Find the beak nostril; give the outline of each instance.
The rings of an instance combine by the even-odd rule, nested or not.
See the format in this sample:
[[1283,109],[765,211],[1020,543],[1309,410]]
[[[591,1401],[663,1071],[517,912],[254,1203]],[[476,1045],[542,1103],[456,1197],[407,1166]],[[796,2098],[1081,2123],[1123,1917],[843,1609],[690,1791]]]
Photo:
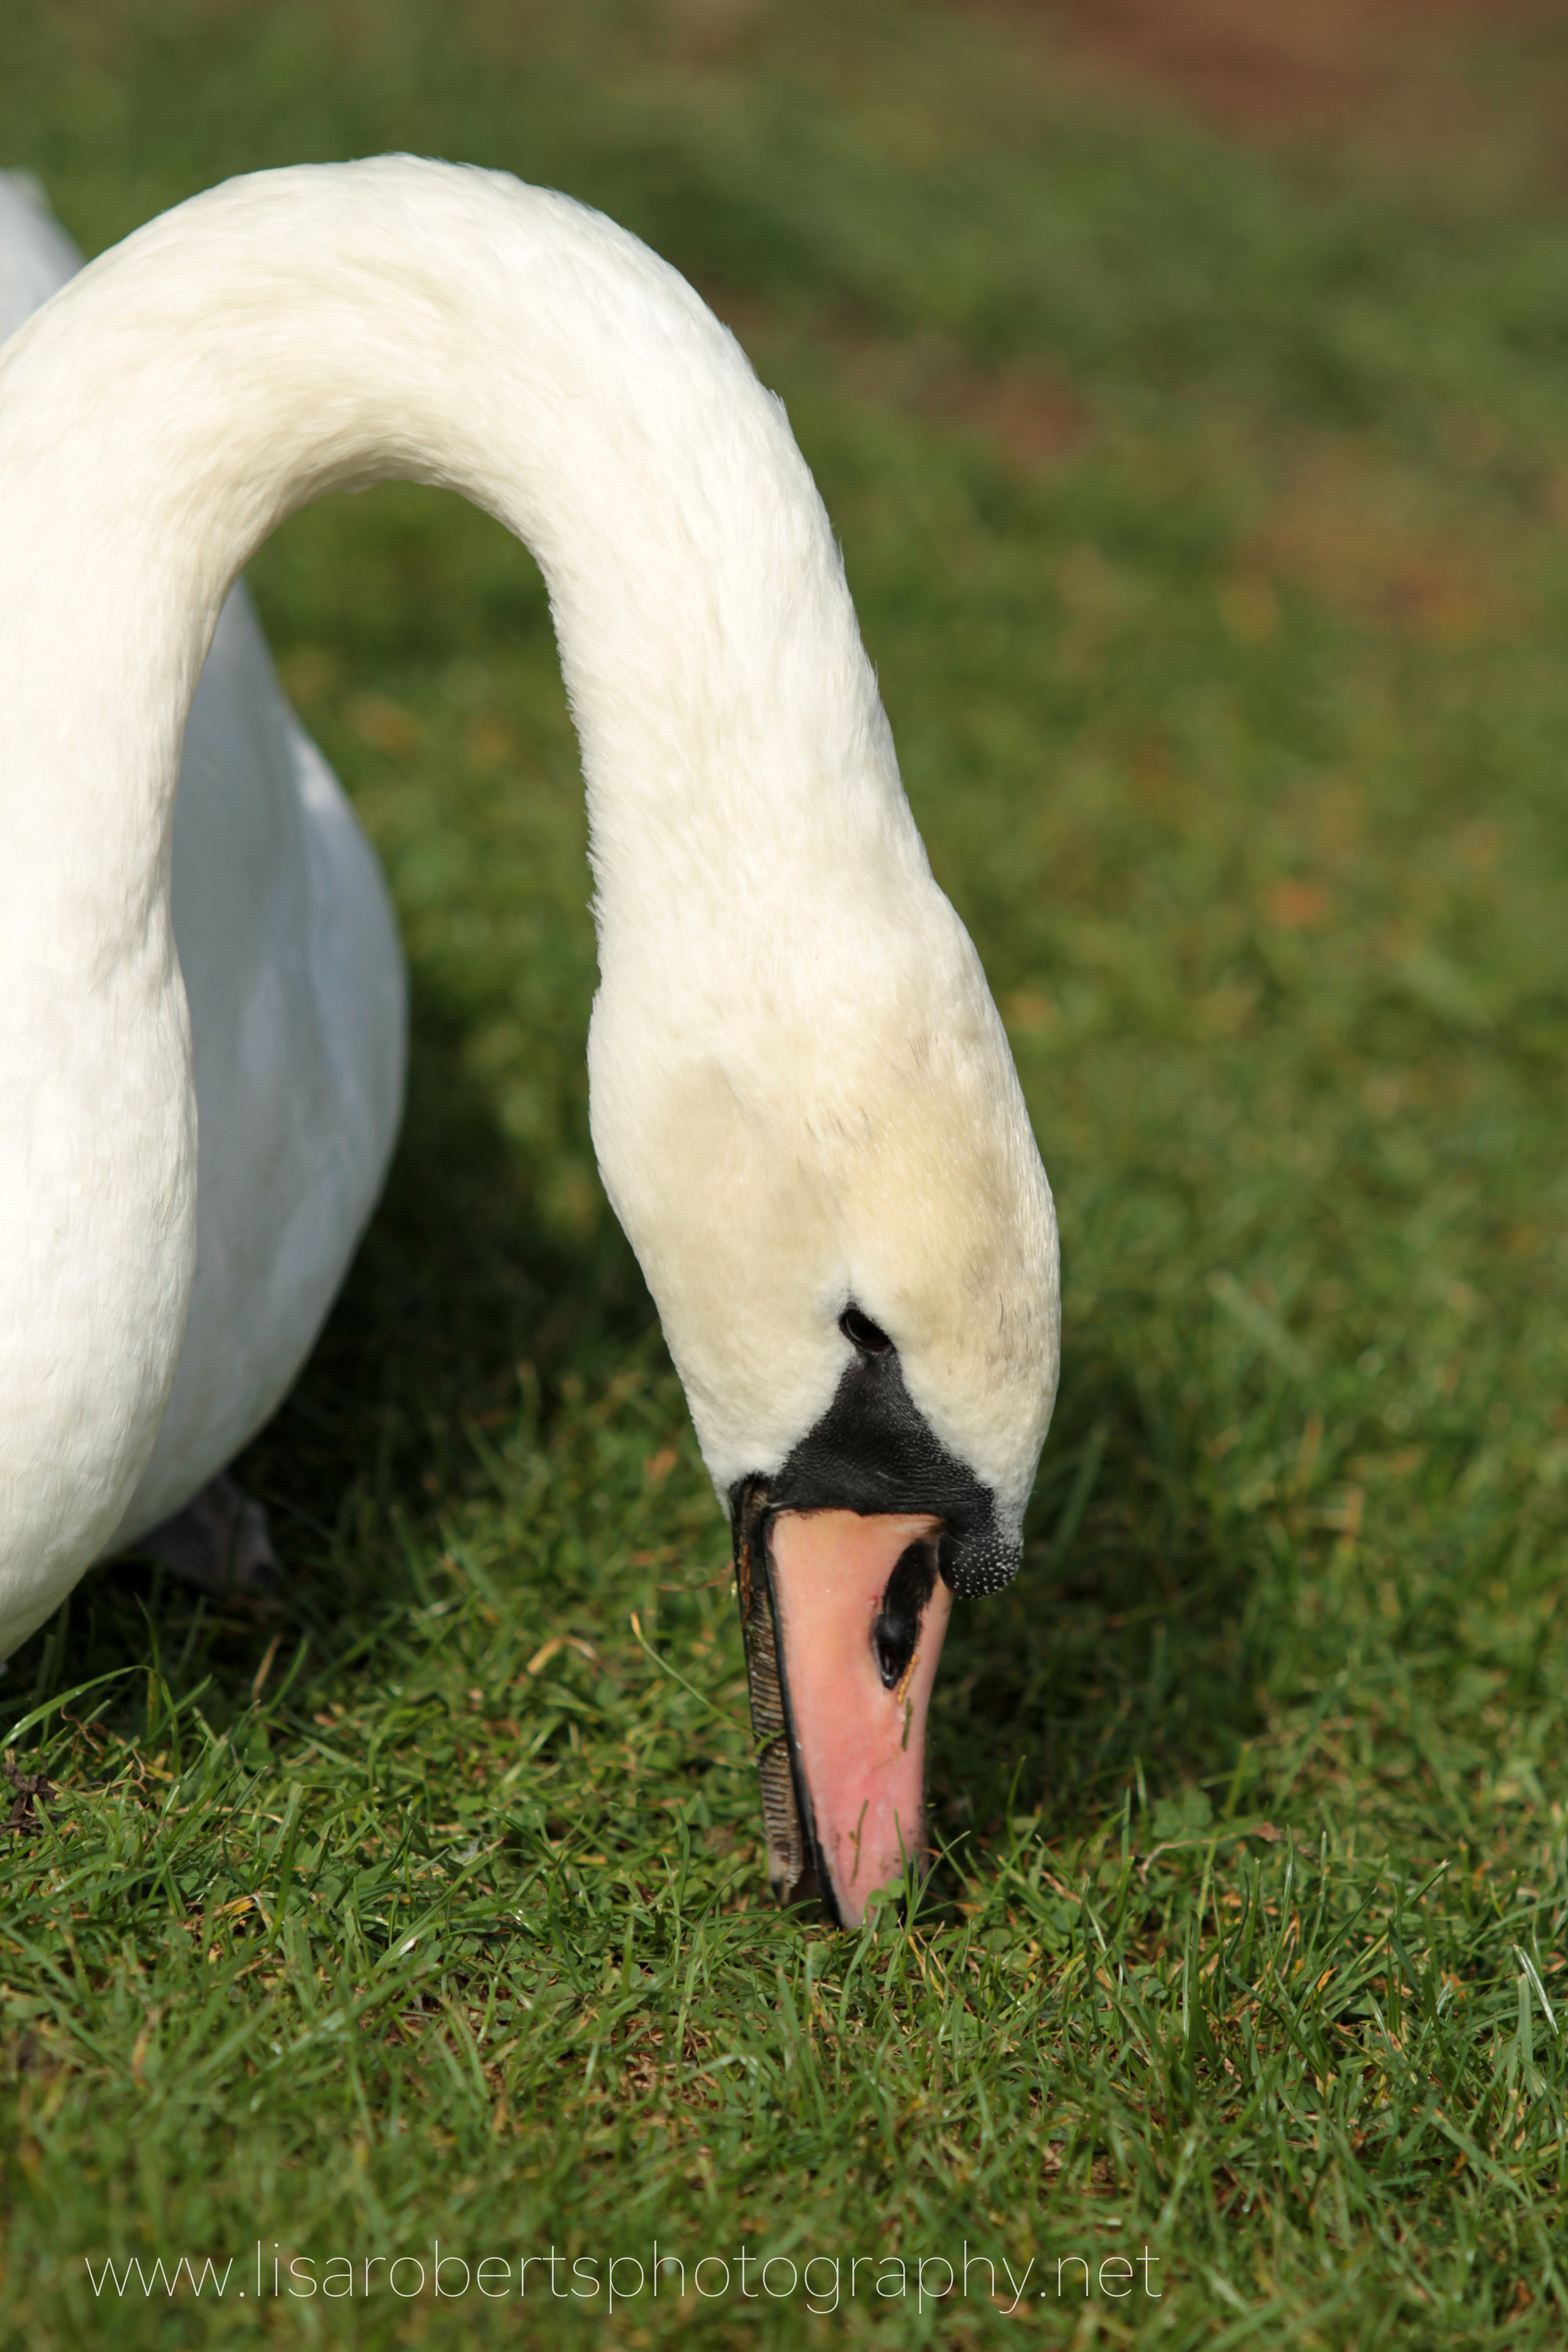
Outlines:
[[928,1537],[909,1546],[890,1575],[870,1633],[880,1678],[888,1690],[896,1690],[904,1678],[916,1651],[924,1612],[935,1585],[937,1568],[935,1547]]

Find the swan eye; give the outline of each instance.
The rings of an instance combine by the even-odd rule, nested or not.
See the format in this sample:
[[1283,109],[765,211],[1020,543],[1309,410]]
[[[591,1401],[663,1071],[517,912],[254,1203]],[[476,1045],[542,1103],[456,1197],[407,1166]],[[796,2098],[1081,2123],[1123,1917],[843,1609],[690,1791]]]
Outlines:
[[893,1344],[888,1335],[851,1303],[839,1318],[839,1328],[861,1354],[879,1356],[889,1351]]

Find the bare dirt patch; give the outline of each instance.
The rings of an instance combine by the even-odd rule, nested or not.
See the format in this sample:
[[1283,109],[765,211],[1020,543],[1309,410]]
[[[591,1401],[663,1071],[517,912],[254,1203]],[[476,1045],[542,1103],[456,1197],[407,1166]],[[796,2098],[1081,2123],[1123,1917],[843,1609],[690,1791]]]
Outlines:
[[1426,110],[1467,110],[1466,59],[1478,36],[1526,33],[1544,20],[1536,0],[1292,0],[1289,6],[1263,5],[1259,0],[1000,0],[1016,24],[1032,24],[1089,59],[1174,96],[1215,126],[1237,134],[1268,137],[1318,136],[1369,125],[1390,104],[1403,113],[1415,98]]

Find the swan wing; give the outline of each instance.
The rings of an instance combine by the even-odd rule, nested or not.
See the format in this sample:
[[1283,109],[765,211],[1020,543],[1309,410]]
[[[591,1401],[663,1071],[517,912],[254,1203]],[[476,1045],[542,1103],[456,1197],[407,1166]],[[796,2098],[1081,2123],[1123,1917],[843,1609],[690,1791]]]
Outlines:
[[38,184],[26,174],[0,172],[0,344],[9,338],[26,320],[83,265],[83,256],[53,216]]
[[405,979],[396,929],[381,869],[334,775],[282,696],[249,596],[237,585],[223,610],[187,723],[174,834],[173,918],[189,1000],[198,1118],[197,1245],[195,1286],[174,1383],[153,1453],[115,1540],[122,1545],[179,1509],[277,1411],[319,1334],[384,1179],[401,1114],[405,1061]]

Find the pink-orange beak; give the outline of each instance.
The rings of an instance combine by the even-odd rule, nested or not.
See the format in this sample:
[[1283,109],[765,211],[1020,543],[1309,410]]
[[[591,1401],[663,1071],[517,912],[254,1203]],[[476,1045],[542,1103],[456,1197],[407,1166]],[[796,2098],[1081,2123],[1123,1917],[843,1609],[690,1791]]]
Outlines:
[[743,1514],[737,1527],[737,1573],[759,1755],[771,1879],[782,1900],[818,1895],[829,1916],[847,1927],[860,1926],[873,1892],[923,1872],[927,1860],[923,1790],[926,1717],[952,1598],[938,1571],[937,1542],[943,1524],[932,1517],[826,1510]]

